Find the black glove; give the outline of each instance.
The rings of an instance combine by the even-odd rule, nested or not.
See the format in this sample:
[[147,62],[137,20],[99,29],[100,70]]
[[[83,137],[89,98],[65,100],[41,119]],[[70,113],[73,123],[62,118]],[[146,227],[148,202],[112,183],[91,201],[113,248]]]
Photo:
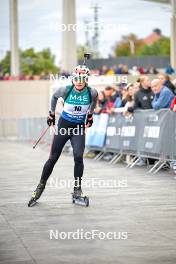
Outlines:
[[47,122],[48,126],[55,125],[55,114],[51,114],[53,113],[50,111],[49,112],[49,116],[47,118]]
[[91,127],[93,123],[93,114],[90,114],[90,112],[87,116],[86,122],[86,126]]

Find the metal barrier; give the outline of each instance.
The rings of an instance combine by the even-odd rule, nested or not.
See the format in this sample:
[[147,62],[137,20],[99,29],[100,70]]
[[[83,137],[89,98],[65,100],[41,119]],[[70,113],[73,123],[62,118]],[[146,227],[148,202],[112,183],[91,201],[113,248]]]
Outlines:
[[[161,109],[163,110],[156,111],[152,110],[136,111],[134,115],[128,118],[127,118],[120,114],[113,114],[108,117],[108,123],[106,118],[104,118],[104,122],[107,124],[106,131],[104,138],[104,144],[101,148],[101,151],[97,159],[99,160],[103,157],[105,153],[110,152],[114,153],[114,154],[110,163],[114,164],[120,160],[123,155],[130,155],[134,156],[134,157],[128,167],[131,168],[136,165],[140,158],[151,158],[157,160],[156,164],[148,171],[156,173],[159,170],[169,161],[176,161],[176,117],[175,113],[167,109]],[[96,118],[97,121],[91,129],[96,131],[96,134],[93,135],[89,132],[88,137],[90,133],[91,134],[92,140],[92,144],[88,145],[91,147],[91,150],[94,146],[96,150],[99,146],[99,138],[96,127],[98,122],[98,118]],[[86,141],[89,142],[89,137]],[[99,119],[103,119],[100,116]],[[103,123],[103,120],[100,121]]]
[[[130,118],[126,118],[121,114],[114,114],[110,115],[104,114],[94,116],[94,123],[92,127],[88,129],[86,136],[86,145],[89,150],[99,151],[99,154],[94,158],[97,160],[101,160],[107,152],[112,152],[113,156],[109,163],[114,164],[124,155],[130,155],[134,156],[128,167],[131,168],[136,165],[136,164],[141,157],[146,158],[152,158],[157,160],[157,163],[148,171],[155,173],[165,165],[167,161],[176,161],[176,114],[170,110],[164,109],[158,111],[151,110],[137,111]],[[39,136],[42,130],[46,128],[46,118],[23,118],[19,119],[0,119],[0,138],[10,138],[22,141],[29,141],[34,142]],[[50,144],[52,139],[51,133],[47,133],[42,143]]]

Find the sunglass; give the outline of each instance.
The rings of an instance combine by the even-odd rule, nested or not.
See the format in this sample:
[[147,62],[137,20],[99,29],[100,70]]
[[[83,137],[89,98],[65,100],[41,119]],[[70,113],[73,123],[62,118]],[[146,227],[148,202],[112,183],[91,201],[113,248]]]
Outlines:
[[76,82],[83,83],[83,82],[87,82],[88,81],[88,77],[85,77],[81,76],[79,77],[75,77],[72,79]]

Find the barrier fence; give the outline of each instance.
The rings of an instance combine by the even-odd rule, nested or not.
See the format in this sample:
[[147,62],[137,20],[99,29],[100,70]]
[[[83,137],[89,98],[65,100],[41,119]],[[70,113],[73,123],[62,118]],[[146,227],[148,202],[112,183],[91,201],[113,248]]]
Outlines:
[[[129,154],[135,157],[130,165],[132,168],[136,163],[140,157],[151,158],[158,160],[158,163],[153,170],[163,166],[166,161],[176,160],[176,114],[168,109],[163,109],[158,111],[151,110],[137,111],[130,117],[125,117],[120,113],[110,115],[106,114],[94,115],[94,123],[92,127],[87,130],[86,137],[86,145],[89,150],[99,150],[100,152],[96,158],[97,159],[101,159],[105,153],[110,152],[114,153],[113,159],[110,163],[115,163],[122,155]],[[25,119],[14,119],[10,120],[0,119],[0,134],[1,138],[8,137],[25,141],[33,141],[37,139],[41,133],[42,129],[46,128],[46,118],[31,118]],[[49,144],[51,141],[51,136],[49,132],[44,138],[45,142]]]
[[[89,129],[87,136],[86,142],[87,146],[94,148],[104,148],[106,151],[119,152],[142,155],[148,157],[154,158],[159,157],[163,157],[167,159],[172,159],[176,157],[176,133],[175,128],[176,114],[169,110],[163,109],[158,111],[149,110],[141,111],[136,111],[134,115],[130,117],[125,117],[120,114],[112,114],[108,117],[107,114],[103,114],[96,116],[95,121],[93,127]],[[101,124],[103,124],[103,130],[101,125]]]
[[[86,140],[86,145],[91,149],[99,150],[101,151],[95,159],[101,160],[106,152],[110,152],[114,153],[113,159],[109,163],[115,163],[124,155],[130,155],[134,156],[131,162],[128,166],[131,168],[138,162],[141,157],[156,159],[156,162],[149,172],[157,172],[169,161],[176,161],[176,114],[170,110],[162,109],[163,110],[156,111],[152,110],[136,111],[134,115],[130,117],[125,117],[121,114],[110,114],[112,115],[102,114],[96,117],[96,123],[94,123],[93,127],[89,129]],[[105,129],[98,129],[98,124],[102,123]]]

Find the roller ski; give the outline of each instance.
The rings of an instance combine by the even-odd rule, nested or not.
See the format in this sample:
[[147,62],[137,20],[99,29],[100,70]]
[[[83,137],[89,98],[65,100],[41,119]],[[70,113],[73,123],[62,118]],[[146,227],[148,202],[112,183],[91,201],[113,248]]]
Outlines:
[[74,189],[72,195],[72,203],[79,205],[88,207],[89,205],[89,198],[90,197],[86,196],[83,195],[81,187],[74,187]]
[[32,194],[32,198],[30,200],[28,204],[28,207],[31,207],[36,205],[37,203],[37,201],[40,197],[45,188],[45,183],[39,183],[36,189]]

